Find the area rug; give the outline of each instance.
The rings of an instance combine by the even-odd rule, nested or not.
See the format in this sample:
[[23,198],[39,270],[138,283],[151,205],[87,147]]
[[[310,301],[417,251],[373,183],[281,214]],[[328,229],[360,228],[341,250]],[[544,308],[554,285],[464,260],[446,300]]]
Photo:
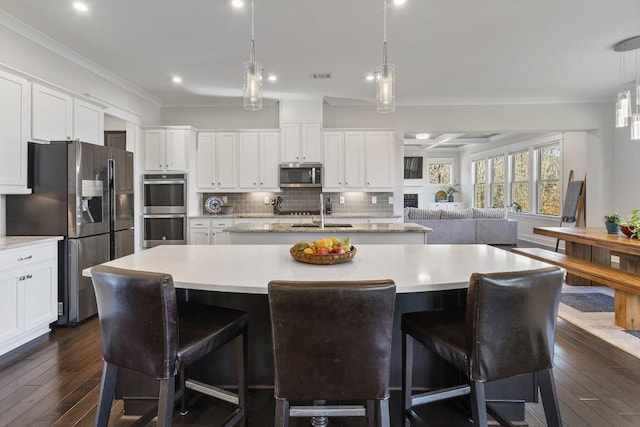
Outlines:
[[[580,328],[638,358],[640,358],[640,330],[627,331],[615,325],[613,311],[599,311],[583,312],[561,301],[558,313],[559,317],[570,323],[575,325]],[[613,300],[613,290],[607,287],[591,286],[575,286],[563,285],[563,296],[569,294],[589,294],[598,293],[609,297]],[[596,297],[601,301],[606,300],[606,298]],[[573,299],[580,298],[574,296]]]
[[561,303],[565,304],[573,308],[582,312],[614,312],[614,299],[612,296],[601,293],[586,292],[584,293],[563,293],[561,296]]

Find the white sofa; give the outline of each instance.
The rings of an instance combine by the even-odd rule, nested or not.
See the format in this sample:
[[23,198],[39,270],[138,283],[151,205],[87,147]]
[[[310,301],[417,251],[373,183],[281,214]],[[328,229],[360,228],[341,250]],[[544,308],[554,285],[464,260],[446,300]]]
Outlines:
[[470,208],[456,211],[434,210],[429,210],[414,208],[405,208],[404,223],[416,223],[434,230],[426,235],[428,244],[494,244],[517,245],[517,220],[506,219],[506,210],[494,208]]

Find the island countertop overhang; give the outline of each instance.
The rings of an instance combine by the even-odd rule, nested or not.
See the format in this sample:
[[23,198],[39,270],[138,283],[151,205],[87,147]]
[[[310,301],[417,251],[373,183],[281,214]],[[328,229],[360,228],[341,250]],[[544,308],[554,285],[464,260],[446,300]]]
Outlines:
[[267,232],[284,233],[300,232],[303,233],[316,233],[320,232],[329,233],[333,232],[338,233],[404,233],[408,232],[413,233],[427,233],[433,230],[418,224],[410,223],[381,223],[359,224],[351,224],[351,226],[339,226],[342,224],[330,224],[328,227],[325,222],[325,227],[313,227],[308,224],[283,223],[265,224],[241,223],[223,229],[227,232],[244,233],[263,233]]

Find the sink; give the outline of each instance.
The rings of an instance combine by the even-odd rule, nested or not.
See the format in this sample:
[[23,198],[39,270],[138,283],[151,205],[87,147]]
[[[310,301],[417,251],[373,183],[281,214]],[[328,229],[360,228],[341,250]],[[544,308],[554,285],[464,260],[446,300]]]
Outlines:
[[[291,227],[292,227],[299,228],[297,227],[306,228],[320,228],[320,224],[316,223],[305,223],[301,224],[292,224]],[[326,228],[347,227],[352,227],[352,224],[337,224],[325,223],[324,227]]]

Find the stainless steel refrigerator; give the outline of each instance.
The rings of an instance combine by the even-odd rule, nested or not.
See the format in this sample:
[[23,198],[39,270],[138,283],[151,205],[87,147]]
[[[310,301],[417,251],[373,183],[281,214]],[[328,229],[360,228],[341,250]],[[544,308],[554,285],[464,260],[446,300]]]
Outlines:
[[59,244],[59,294],[58,325],[75,324],[97,313],[95,297],[91,279],[82,276],[82,270],[125,254],[133,252],[133,162],[131,153],[103,146],[74,141],[53,141],[49,144],[29,143],[28,158],[28,182],[33,194],[7,196],[6,219],[7,235],[57,235],[65,237]]

